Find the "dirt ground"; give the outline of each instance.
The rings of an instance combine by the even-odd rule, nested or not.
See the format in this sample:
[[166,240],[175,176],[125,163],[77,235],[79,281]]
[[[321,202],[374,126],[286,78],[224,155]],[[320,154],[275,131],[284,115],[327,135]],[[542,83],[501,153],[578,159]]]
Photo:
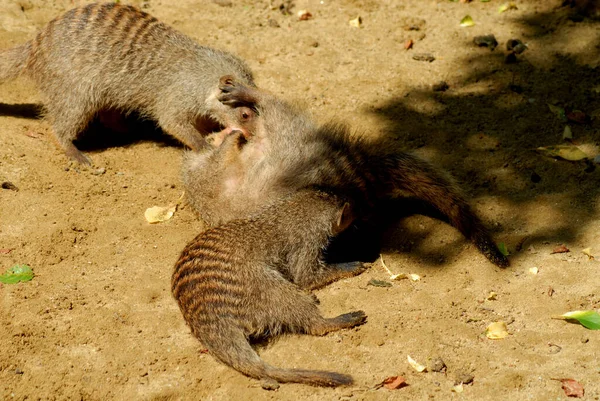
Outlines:
[[[443,0],[297,0],[290,16],[276,8],[281,2],[241,0],[229,6],[209,1],[131,1],[201,43],[234,52],[246,60],[256,73],[258,84],[286,98],[301,101],[321,120],[332,118],[349,123],[361,135],[388,135],[449,172],[461,183],[476,209],[511,253],[512,267],[502,270],[492,265],[455,230],[443,222],[417,215],[400,220],[387,234],[382,258],[393,273],[418,273],[421,281],[398,280],[385,288],[366,285],[372,279],[389,280],[379,260],[360,276],[335,283],[317,292],[324,314],[329,316],[357,309],[365,309],[369,321],[362,327],[321,337],[286,336],[260,350],[262,358],[277,366],[335,370],[353,375],[354,386],[329,390],[287,383],[275,391],[264,391],[258,383],[216,362],[191,335],[170,292],[170,274],[180,251],[204,226],[184,204],[169,222],[150,226],[144,219],[145,208],[177,202],[183,190],[179,172],[182,148],[152,132],[152,125],[140,125],[138,138],[103,140],[109,134],[101,127],[92,128],[81,145],[103,171],[73,168],[54,143],[49,124],[36,116],[39,92],[24,78],[0,85],[0,179],[19,189],[0,189],[0,271],[24,262],[36,273],[31,282],[0,286],[0,399],[7,400],[238,400],[378,400],[383,399],[546,400],[566,398],[558,378],[573,378],[585,386],[585,399],[600,399],[600,333],[550,317],[576,309],[600,309],[600,165],[551,159],[534,151],[537,147],[562,144],[565,125],[570,125],[574,143],[594,158],[600,144],[600,21],[578,15],[559,0],[516,0],[517,9],[499,13],[500,1],[462,3]],[[0,0],[0,49],[27,41],[49,20],[83,1]],[[430,358],[442,358],[447,372],[418,373],[407,364],[407,354],[425,365]],[[507,321],[510,337],[489,341],[483,332],[494,321]],[[393,391],[376,387],[385,377],[403,374],[409,386]],[[506,41],[520,38],[529,48],[507,64]],[[473,44],[474,36],[494,33],[500,45],[494,51]],[[564,121],[547,104],[586,114],[582,122]],[[460,374],[475,378],[460,394],[450,391]],[[473,27],[458,26],[467,13],[476,21]],[[306,8],[313,18],[299,22],[296,13]],[[413,59],[424,52],[436,58],[431,62]],[[348,23],[359,15],[363,19],[360,29]],[[561,243],[571,252],[550,254]],[[591,260],[581,251],[589,247],[598,260]]]

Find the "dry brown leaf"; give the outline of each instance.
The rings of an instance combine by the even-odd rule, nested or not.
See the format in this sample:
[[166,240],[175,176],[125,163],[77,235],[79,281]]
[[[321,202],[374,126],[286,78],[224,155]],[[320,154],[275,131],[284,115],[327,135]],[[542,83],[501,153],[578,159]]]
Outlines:
[[402,388],[408,386],[408,385],[405,378],[401,376],[392,376],[392,377],[385,378],[381,384],[383,387],[389,390],[393,390]]
[[552,250],[551,254],[562,253],[567,253],[571,251],[563,244],[560,245],[556,247]]
[[564,391],[566,396],[570,397],[581,398],[584,396],[584,388],[580,383],[573,379],[564,378],[562,379],[553,379],[561,382],[563,391]]

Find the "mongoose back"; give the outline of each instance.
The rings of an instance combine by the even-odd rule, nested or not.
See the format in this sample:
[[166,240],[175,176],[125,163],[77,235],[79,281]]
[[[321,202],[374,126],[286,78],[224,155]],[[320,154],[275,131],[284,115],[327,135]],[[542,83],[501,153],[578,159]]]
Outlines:
[[231,54],[199,45],[190,38],[159,21],[150,15],[131,6],[109,2],[91,4],[73,9],[53,20],[31,40],[17,47],[0,51],[0,83],[22,74],[33,78],[42,94],[47,116],[51,121],[56,138],[68,157],[88,165],[91,161],[73,145],[73,141],[100,110],[114,109],[124,113],[136,111],[143,117],[155,120],[162,129],[192,149],[197,150],[207,146],[202,134],[216,130],[219,124],[224,127],[235,127],[243,122],[238,109],[225,106],[214,99],[218,89],[219,77],[229,75],[249,86],[254,86],[252,73],[243,61]]
[[221,100],[228,105],[250,107],[257,113],[255,131],[247,141],[225,141],[222,146],[206,152],[186,154],[183,165],[183,178],[190,203],[208,224],[218,224],[238,216],[248,215],[264,204],[304,187],[317,186],[348,197],[356,204],[357,213],[361,216],[376,214],[380,203],[407,196],[416,198],[434,207],[493,263],[503,267],[508,266],[508,260],[498,249],[482,222],[472,210],[460,190],[448,176],[427,162],[409,153],[403,152],[394,141],[384,139],[369,141],[353,135],[343,126],[334,124],[318,125],[302,110],[263,91],[239,84],[223,76],[221,80]]
[[329,266],[323,262],[321,255],[331,236],[345,229],[353,220],[350,207],[341,198],[314,190],[304,190],[273,203],[251,218],[231,221],[221,226],[207,230],[199,235],[186,246],[176,264],[172,279],[172,292],[192,332],[215,358],[250,377],[268,381],[304,383],[319,386],[336,386],[353,383],[350,376],[333,372],[276,368],[264,362],[250,345],[249,339],[275,335],[286,332],[322,335],[335,330],[352,327],[364,323],[366,316],[362,311],[348,313],[332,318],[324,318],[318,310],[315,299],[304,290],[319,287],[337,279],[358,274],[363,270],[360,262]]

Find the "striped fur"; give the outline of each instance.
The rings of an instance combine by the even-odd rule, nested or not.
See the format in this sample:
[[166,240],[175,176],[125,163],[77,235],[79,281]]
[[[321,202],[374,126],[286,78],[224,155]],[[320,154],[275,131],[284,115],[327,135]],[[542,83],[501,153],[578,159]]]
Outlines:
[[247,220],[235,220],[200,234],[186,246],[176,264],[172,279],[172,291],[191,330],[215,358],[246,375],[257,379],[302,383],[321,386],[334,386],[353,383],[350,376],[331,372],[276,368],[265,363],[249,344],[248,339],[267,336],[274,336],[284,332],[324,335],[328,332],[362,324],[366,318],[362,311],[349,313],[333,318],[322,317],[313,298],[304,290],[319,287],[339,278],[355,275],[362,271],[361,264],[327,265],[323,262],[321,253],[332,235],[348,226],[352,220],[346,212],[348,207],[340,198],[313,190],[306,190],[276,202]]
[[223,146],[209,152],[186,154],[183,165],[183,179],[190,202],[208,224],[214,225],[241,216],[246,216],[272,200],[309,186],[316,186],[352,199],[360,215],[366,218],[376,217],[383,204],[404,197],[413,197],[432,206],[478,248],[492,263],[504,267],[509,265],[508,260],[499,250],[482,222],[472,210],[458,187],[446,174],[420,158],[402,151],[394,141],[386,139],[369,141],[353,135],[344,126],[333,124],[318,126],[305,111],[260,90],[235,83],[226,85],[221,82],[221,100],[231,106],[253,107],[257,114],[255,130],[247,144],[235,148]]
[[251,71],[242,60],[228,53],[199,45],[188,37],[134,7],[111,2],[92,4],[76,8],[53,20],[30,41],[20,46],[0,52],[0,82],[24,74],[35,81],[43,95],[47,114],[53,125],[56,138],[69,157],[84,163],[90,162],[71,142],[85,129],[91,119],[101,110],[114,109],[124,113],[136,111],[143,117],[155,120],[163,130],[196,151],[207,146],[203,135],[221,125],[227,127],[237,127],[240,123],[239,110],[223,105],[215,99],[219,78],[225,74],[250,86],[254,85]]

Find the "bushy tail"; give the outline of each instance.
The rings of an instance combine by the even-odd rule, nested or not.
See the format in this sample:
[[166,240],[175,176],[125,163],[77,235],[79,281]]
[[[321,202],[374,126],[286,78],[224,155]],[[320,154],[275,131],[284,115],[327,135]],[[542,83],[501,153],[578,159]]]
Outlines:
[[31,50],[31,42],[28,42],[22,45],[0,51],[0,83],[15,78],[23,72],[26,66]]
[[507,267],[509,263],[508,259],[500,251],[482,222],[473,211],[454,183],[441,172],[425,161],[407,153],[391,153],[379,159],[379,167],[378,176],[384,178],[386,182],[382,182],[382,188],[392,192],[388,196],[395,197],[409,195],[427,202],[448,218],[449,223],[459,230],[467,238],[494,264],[501,267]]
[[317,386],[335,387],[341,385],[348,385],[353,383],[352,377],[334,372],[296,369],[283,369],[274,367],[265,363],[254,350],[248,342],[242,331],[236,328],[227,328],[213,330],[209,336],[197,335],[201,341],[215,358],[248,376],[260,380],[271,379],[281,383],[300,383]]

